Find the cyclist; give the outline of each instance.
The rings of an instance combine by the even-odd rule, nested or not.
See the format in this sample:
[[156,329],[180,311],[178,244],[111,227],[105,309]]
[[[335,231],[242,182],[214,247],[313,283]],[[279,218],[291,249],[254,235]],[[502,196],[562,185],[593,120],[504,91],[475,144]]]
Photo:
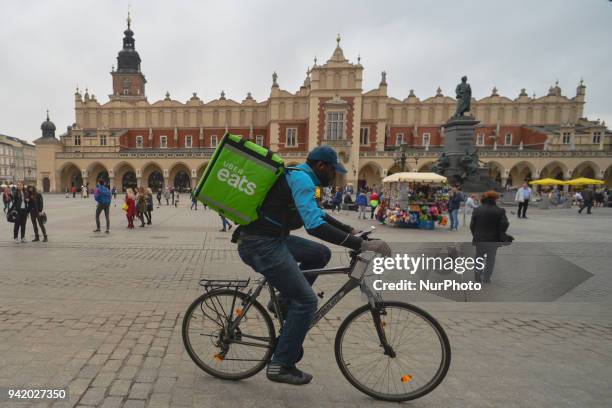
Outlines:
[[241,259],[254,270],[263,275],[281,294],[280,301],[286,308],[285,321],[272,358],[266,369],[267,378],[272,381],[297,385],[308,384],[313,376],[300,370],[295,365],[301,358],[303,341],[310,326],[317,306],[317,297],[311,286],[315,279],[307,280],[300,270],[323,268],[331,259],[331,251],[325,245],[299,237],[290,235],[290,231],[304,227],[309,234],[327,242],[356,250],[373,251],[386,256],[390,254],[389,246],[382,240],[365,241],[354,235],[359,232],[326,214],[319,206],[315,198],[315,190],[317,186],[327,187],[335,178],[336,173],[346,174],[344,167],[339,163],[337,153],[329,146],[319,146],[310,152],[305,163],[289,169],[272,187],[262,205],[258,220],[237,230],[238,249]]

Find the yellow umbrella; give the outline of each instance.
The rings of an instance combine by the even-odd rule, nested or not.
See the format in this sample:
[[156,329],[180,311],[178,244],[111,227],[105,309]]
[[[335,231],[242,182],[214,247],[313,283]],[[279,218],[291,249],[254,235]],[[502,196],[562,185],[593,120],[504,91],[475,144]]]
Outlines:
[[581,177],[582,178],[578,178],[567,181],[566,184],[575,186],[578,185],[600,185],[605,183],[603,181],[594,179]]
[[530,182],[529,184],[534,185],[563,185],[567,184],[567,182],[551,178],[543,178],[545,179],[535,180]]

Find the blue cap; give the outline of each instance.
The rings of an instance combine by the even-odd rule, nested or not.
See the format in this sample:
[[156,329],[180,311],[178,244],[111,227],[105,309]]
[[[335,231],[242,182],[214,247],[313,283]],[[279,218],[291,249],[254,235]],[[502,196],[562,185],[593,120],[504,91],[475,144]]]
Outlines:
[[326,145],[322,145],[315,148],[310,152],[307,158],[309,160],[321,161],[330,164],[334,166],[336,173],[341,174],[346,174],[347,172],[345,168],[339,163],[338,158],[336,151],[332,148]]

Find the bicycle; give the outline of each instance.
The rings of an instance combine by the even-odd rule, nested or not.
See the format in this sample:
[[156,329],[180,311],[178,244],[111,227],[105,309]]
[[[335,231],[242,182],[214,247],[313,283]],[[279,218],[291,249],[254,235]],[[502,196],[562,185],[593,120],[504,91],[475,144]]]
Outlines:
[[[395,301],[385,301],[364,282],[371,258],[354,249],[350,254],[350,266],[303,271],[306,276],[347,274],[349,279],[341,288],[316,311],[311,328],[317,324],[342,298],[359,286],[369,302],[350,313],[341,324],[336,335],[334,349],[337,364],[345,378],[360,391],[377,399],[399,402],[420,398],[433,390],[444,380],[450,366],[451,350],[449,341],[441,325],[425,311],[411,304]],[[182,334],[184,345],[191,359],[205,372],[218,378],[229,380],[241,380],[255,375],[265,367],[271,358],[276,342],[276,329],[270,314],[257,300],[264,287],[268,287],[276,318],[282,331],[282,312],[275,289],[263,277],[249,288],[250,280],[225,280],[203,279],[199,282],[205,289],[205,293],[196,299],[186,311],[182,325]],[[372,231],[359,234],[365,240]]]

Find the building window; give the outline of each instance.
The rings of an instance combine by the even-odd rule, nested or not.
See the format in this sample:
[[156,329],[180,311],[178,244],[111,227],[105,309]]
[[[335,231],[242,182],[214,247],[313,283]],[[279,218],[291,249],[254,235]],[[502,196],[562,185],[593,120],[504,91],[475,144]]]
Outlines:
[[430,144],[430,140],[431,136],[430,133],[425,133],[423,134],[422,145],[425,146],[429,146]]
[[513,134],[509,133],[505,135],[504,144],[507,145],[512,145],[512,135]]
[[167,148],[167,136],[161,136],[160,139],[160,147],[163,148]]
[[404,133],[398,133],[396,136],[396,146],[402,146],[400,145],[404,144]]
[[136,147],[139,148],[143,148],[143,137],[141,136],[137,136],[136,139]]
[[362,145],[366,146],[370,144],[369,137],[369,132],[370,128],[368,127],[361,127],[360,134],[360,145]]
[[595,144],[599,144],[601,141],[601,132],[595,132],[594,134],[593,132],[592,143]]
[[123,90],[123,94],[125,95],[129,95],[129,90],[130,89],[126,88]]
[[185,147],[188,148],[192,148],[192,137],[191,135],[187,135],[185,138]]
[[264,145],[264,136],[262,135],[256,135],[256,139],[255,137],[256,143],[257,145],[262,146]]
[[107,140],[106,135],[100,135],[100,145],[102,146],[106,146],[107,144]]
[[484,134],[480,133],[481,134],[477,134],[476,144],[479,146],[484,146],[485,136]]
[[566,132],[562,134],[562,143],[565,144],[570,144],[571,142],[571,133],[567,132]]
[[81,144],[81,136],[79,135],[75,135],[74,138],[74,145],[76,146],[80,146]]
[[286,147],[296,147],[298,146],[297,135],[297,128],[287,128],[286,131],[286,144],[285,142]]
[[329,112],[327,115],[327,140],[340,140],[344,139],[344,113],[338,112]]
[[212,135],[211,138],[211,142],[210,144],[212,148],[216,148],[217,146],[217,137],[216,135]]

